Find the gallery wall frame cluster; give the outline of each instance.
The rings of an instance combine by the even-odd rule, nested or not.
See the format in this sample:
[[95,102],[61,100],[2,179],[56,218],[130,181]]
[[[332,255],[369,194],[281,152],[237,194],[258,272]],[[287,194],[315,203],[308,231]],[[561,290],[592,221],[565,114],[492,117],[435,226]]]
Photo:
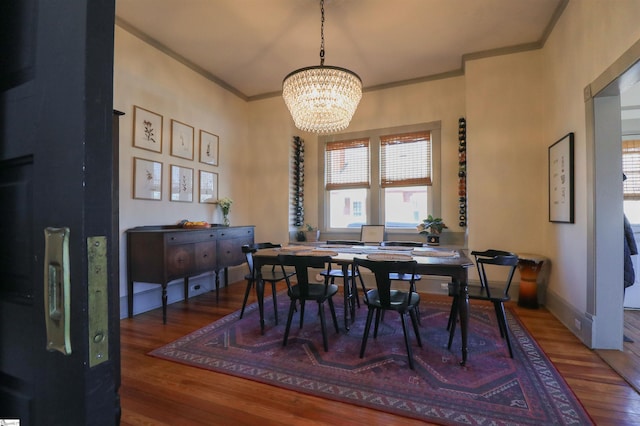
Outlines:
[[[196,164],[202,164],[196,173],[196,167],[182,164],[169,164],[168,190],[168,200],[176,202],[194,202],[194,181],[198,178],[198,203],[218,203],[218,173],[211,168],[219,166],[219,137],[213,133],[203,129],[199,129],[197,146],[195,128],[187,123],[174,119],[170,119],[170,143],[169,154],[184,163],[184,160],[195,162],[196,154],[198,159]],[[163,116],[146,108],[134,105],[133,120],[133,147],[145,151],[152,157],[163,152]],[[133,155],[133,199],[159,201],[163,200],[163,162],[156,159]]]

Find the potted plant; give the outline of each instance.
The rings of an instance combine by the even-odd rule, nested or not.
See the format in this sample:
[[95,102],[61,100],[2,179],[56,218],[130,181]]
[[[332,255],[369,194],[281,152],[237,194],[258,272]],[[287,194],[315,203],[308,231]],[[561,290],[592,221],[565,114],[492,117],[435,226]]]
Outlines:
[[320,234],[320,230],[317,228],[307,223],[303,227],[306,241],[311,242],[316,242],[319,240]]
[[427,218],[422,221],[422,223],[417,226],[417,228],[420,234],[427,234],[427,243],[430,245],[439,245],[439,240],[442,230],[448,228],[441,217],[433,217],[430,213]]

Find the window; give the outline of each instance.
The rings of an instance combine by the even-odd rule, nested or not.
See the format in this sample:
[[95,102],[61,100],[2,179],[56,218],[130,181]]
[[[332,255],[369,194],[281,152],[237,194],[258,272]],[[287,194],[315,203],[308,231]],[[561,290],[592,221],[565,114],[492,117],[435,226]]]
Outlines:
[[624,211],[631,223],[635,224],[640,223],[640,140],[636,139],[632,140],[622,140],[622,166],[623,172],[627,179],[626,179],[623,184]]
[[431,173],[432,168],[431,153],[431,136],[429,131],[424,131],[397,135],[385,135],[380,138],[380,168],[381,180],[380,184],[384,191],[384,213],[385,225],[389,228],[414,228],[421,218],[428,216],[428,187],[432,184]]
[[325,231],[358,230],[362,224],[383,224],[391,231],[414,231],[417,224],[430,213],[439,215],[440,199],[439,172],[440,166],[434,159],[439,158],[440,148],[440,122],[386,129],[382,129],[339,135],[324,136],[320,138],[320,148],[324,161],[324,180],[320,189],[322,210],[320,220]]

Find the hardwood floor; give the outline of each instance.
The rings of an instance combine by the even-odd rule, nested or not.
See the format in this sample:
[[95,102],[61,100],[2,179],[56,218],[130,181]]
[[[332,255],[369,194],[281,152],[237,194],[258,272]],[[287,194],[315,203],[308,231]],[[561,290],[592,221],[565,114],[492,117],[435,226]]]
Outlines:
[[640,310],[636,310],[626,309],[624,313],[624,335],[630,338],[633,342],[623,342],[623,351],[613,350],[597,350],[596,353],[628,382],[633,387],[640,392]]
[[[131,319],[121,320],[122,385],[120,390],[122,411],[121,425],[330,425],[417,425],[421,422],[343,403],[334,402],[226,375],[186,366],[150,357],[146,353],[220,318],[240,308],[245,286],[244,281],[220,290],[219,304],[215,303],[215,293],[211,292],[190,299],[187,303],[179,302],[168,306],[168,322],[163,326],[161,309],[138,315]],[[563,376],[598,425],[640,425],[640,395],[593,351],[587,348],[544,308],[533,310],[513,306],[515,311]],[[640,320],[634,345],[640,350]],[[443,297],[430,294],[423,297]]]

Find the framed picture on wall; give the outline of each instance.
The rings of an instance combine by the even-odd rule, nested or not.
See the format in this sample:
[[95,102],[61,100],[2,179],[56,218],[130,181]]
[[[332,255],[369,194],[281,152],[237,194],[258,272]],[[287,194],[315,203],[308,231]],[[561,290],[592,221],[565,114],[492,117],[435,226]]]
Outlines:
[[153,112],[137,106],[134,106],[134,110],[133,119],[134,123],[133,136],[133,146],[139,148],[160,153],[162,152],[162,139],[163,119],[162,115],[157,114]]
[[209,203],[213,204],[217,202],[218,196],[218,175],[217,173],[201,170],[199,172],[199,181],[200,185],[199,196],[199,203]]
[[203,163],[218,166],[219,141],[219,137],[217,135],[207,132],[203,130],[200,130],[200,156],[199,161]]
[[171,121],[171,155],[177,157],[193,160],[194,156],[194,128],[188,125],[173,119]]
[[162,163],[135,157],[133,159],[133,199],[159,200],[158,201],[162,199]]
[[174,165],[171,165],[171,201],[186,202],[193,202],[193,169],[186,167]]
[[549,183],[549,222],[574,223],[574,133],[569,133],[549,147],[548,151]]

